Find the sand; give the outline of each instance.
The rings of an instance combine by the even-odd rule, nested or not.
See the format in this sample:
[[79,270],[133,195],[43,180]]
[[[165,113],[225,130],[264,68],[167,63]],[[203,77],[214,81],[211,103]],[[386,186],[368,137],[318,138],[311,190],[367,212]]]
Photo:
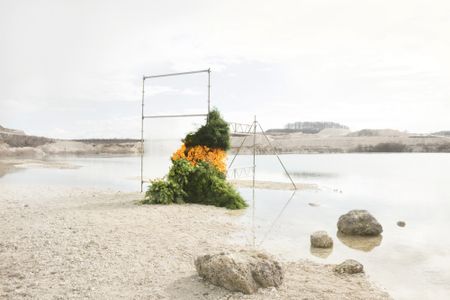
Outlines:
[[5,184],[0,182],[0,299],[194,299],[390,299],[387,294],[370,283],[365,275],[337,275],[332,272],[332,266],[317,264],[306,260],[293,262],[281,260],[286,272],[285,282],[280,289],[265,289],[252,296],[231,292],[204,282],[196,274],[193,262],[197,255],[240,248],[232,244],[229,235],[239,229],[236,221],[238,217],[225,209],[198,205],[173,205],[167,206],[139,205],[135,202],[143,197],[138,193],[123,193],[110,190],[87,189],[56,186]]

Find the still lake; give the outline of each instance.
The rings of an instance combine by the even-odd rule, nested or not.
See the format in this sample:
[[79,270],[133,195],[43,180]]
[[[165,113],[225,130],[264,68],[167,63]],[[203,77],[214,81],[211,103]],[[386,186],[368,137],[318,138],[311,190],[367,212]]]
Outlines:
[[[249,203],[249,208],[241,212],[229,212],[237,216],[244,229],[232,236],[234,242],[250,246],[255,245],[287,260],[308,259],[324,263],[338,263],[350,257],[363,263],[370,278],[384,288],[396,299],[450,299],[450,239],[447,235],[450,230],[450,154],[408,154],[336,154],[282,155],[282,159],[295,182],[316,184],[318,188],[298,191],[255,190],[255,201],[252,200],[252,189],[241,188],[240,192]],[[57,159],[80,167],[74,169],[28,168],[0,176],[0,184],[62,185],[102,188],[115,191],[139,191],[140,157],[70,157]],[[382,238],[366,240],[350,239],[337,235],[336,224],[339,216],[352,209],[366,209],[374,215],[383,226]],[[275,157],[261,155],[256,158],[256,179],[281,182],[289,181]],[[330,251],[310,251],[309,235],[316,230],[326,230],[333,238],[335,247]],[[158,157],[148,157],[145,162],[146,178],[166,174],[169,160]],[[233,167],[244,168],[252,165],[252,156],[238,156]],[[241,172],[241,179],[251,179],[251,172]],[[397,226],[397,221],[406,221],[406,227]]]

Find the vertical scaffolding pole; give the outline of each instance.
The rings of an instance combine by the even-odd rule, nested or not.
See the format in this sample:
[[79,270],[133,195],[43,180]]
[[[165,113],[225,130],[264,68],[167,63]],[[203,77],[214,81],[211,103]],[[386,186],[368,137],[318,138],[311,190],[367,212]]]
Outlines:
[[[281,159],[278,154],[275,148],[270,141],[260,123],[259,122],[257,123],[263,135],[267,141],[269,145],[272,149],[282,167],[285,173],[288,177],[292,184],[294,188],[294,190],[297,190],[297,187],[290,175]],[[256,124],[255,125],[256,127]]]
[[254,116],[253,129],[253,168],[252,189],[252,218],[253,224],[252,228],[253,232],[253,247],[257,246],[256,245],[256,240],[255,221],[255,207],[256,209],[255,200],[255,185],[256,165],[256,126],[257,122],[256,120],[256,116]]
[[144,133],[143,135],[144,129],[144,102],[145,80],[145,76],[143,77],[142,92],[142,97],[141,116],[141,136],[140,163],[140,191],[142,194],[143,190],[143,165],[144,145]]
[[209,67],[208,72],[208,116],[209,118],[210,108],[210,101],[211,97],[210,93],[211,87],[210,81],[211,75],[211,70]]
[[[161,74],[159,75],[143,76],[142,96],[141,121],[141,144],[140,173],[140,192],[143,192],[144,174],[143,176],[144,145],[144,118],[165,118],[192,117],[196,117],[203,116],[208,117],[210,110],[210,104],[211,100],[210,91],[211,86],[210,83],[211,69],[206,69],[204,70],[192,71],[175,73]],[[165,115],[152,115],[148,116],[144,115],[145,87],[145,80],[166,77],[195,74],[202,73],[206,72],[208,73],[208,101],[207,105],[208,113],[204,114],[187,114]]]

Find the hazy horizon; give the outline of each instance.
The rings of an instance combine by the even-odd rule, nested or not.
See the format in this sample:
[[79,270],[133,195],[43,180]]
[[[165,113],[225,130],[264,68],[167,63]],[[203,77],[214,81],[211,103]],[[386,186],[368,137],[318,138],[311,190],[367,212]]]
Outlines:
[[[25,131],[29,134],[61,138],[139,138],[142,75],[147,75],[212,68],[212,105],[218,108],[228,121],[250,122],[255,114],[266,129],[283,127],[286,123],[300,121],[331,121],[349,126],[351,130],[370,128],[387,128],[420,133],[450,130],[450,1],[386,1],[331,1],[230,1],[222,2],[200,1],[129,1],[125,2],[93,1],[0,1],[0,125]],[[196,111],[204,109],[206,98],[206,77],[197,76],[184,80],[164,80],[148,83],[146,101],[149,105],[147,113]]]

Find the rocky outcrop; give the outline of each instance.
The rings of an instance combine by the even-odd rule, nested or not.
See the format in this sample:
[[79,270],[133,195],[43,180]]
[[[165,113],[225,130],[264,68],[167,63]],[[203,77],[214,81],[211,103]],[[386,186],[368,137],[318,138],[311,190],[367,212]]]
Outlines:
[[314,232],[310,237],[311,246],[317,248],[331,248],[333,245],[333,241],[331,237],[324,231],[316,231],[318,232]]
[[21,135],[25,135],[25,132],[20,130],[13,129],[2,127],[0,124],[0,133],[7,134]]
[[369,236],[376,236],[382,233],[383,229],[381,225],[368,211],[364,210],[353,210],[345,214],[340,217],[337,224],[338,231],[344,234],[352,235]]
[[362,273],[363,271],[363,265],[357,261],[352,259],[347,259],[349,260],[346,260],[342,263],[334,267],[334,271],[337,273],[342,274],[351,274]]
[[241,251],[237,252],[232,252],[201,256],[196,258],[195,265],[198,273],[201,277],[215,285],[223,287],[231,291],[238,291],[247,294],[251,294],[255,292],[260,288],[277,287],[282,284],[284,274],[280,263],[275,260],[264,253],[251,251]]

